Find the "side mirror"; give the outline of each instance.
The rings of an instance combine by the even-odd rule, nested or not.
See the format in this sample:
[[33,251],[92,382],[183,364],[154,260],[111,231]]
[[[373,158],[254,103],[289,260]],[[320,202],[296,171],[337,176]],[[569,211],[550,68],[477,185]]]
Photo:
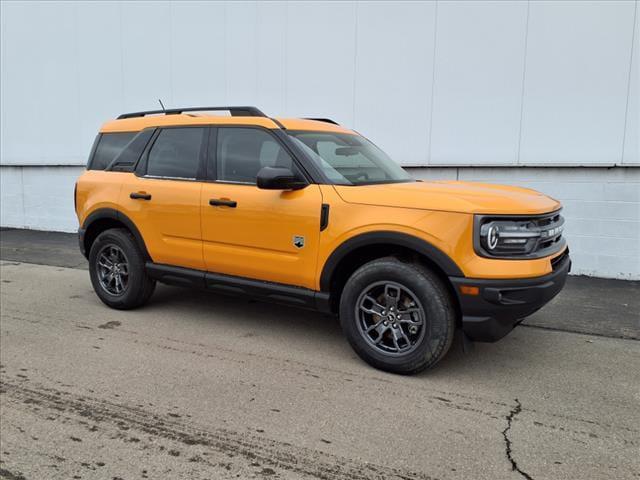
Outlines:
[[295,176],[292,171],[287,168],[277,167],[264,167],[257,173],[257,185],[259,189],[278,190],[296,190],[304,188],[309,184],[305,181]]

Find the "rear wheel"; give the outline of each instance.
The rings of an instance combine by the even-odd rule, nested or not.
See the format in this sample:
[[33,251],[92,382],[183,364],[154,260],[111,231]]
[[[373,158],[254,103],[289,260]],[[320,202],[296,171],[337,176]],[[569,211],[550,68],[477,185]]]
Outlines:
[[99,298],[108,306],[118,309],[132,309],[143,305],[149,300],[155,288],[155,282],[146,274],[144,257],[130,232],[125,229],[118,228],[104,231],[96,239],[91,247],[89,257],[89,266],[91,281],[94,289]]
[[446,354],[451,345],[455,329],[455,313],[449,293],[438,277],[425,267],[414,263],[407,263],[391,257],[372,261],[359,268],[347,282],[343,291],[340,304],[340,316],[342,327],[351,345],[361,358],[376,368],[395,373],[410,374],[432,367]]

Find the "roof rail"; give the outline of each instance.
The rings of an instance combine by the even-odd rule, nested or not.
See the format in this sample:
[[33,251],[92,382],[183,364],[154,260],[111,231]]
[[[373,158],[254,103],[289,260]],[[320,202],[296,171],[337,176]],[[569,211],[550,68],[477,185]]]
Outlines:
[[116,119],[125,119],[130,118],[143,117],[147,115],[160,114],[172,115],[179,114],[186,112],[209,111],[228,111],[233,116],[266,117],[267,115],[257,108],[252,106],[221,106],[216,107],[193,107],[169,109],[144,111],[127,113],[119,115]]
[[332,124],[337,125],[339,125],[339,123],[331,119],[327,118],[315,118],[305,117],[306,120],[310,120],[323,122]]

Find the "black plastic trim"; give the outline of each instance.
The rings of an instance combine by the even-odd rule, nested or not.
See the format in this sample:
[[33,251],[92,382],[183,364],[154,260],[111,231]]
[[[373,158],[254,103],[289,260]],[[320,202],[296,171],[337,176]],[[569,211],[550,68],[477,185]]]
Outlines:
[[147,143],[135,167],[134,172],[137,177],[142,177],[146,174],[148,157],[150,151],[157,138],[160,133],[161,129],[154,127],[155,129],[151,137]]
[[170,115],[180,114],[186,112],[211,111],[228,111],[233,116],[266,117],[268,116],[254,106],[216,106],[214,107],[191,107],[142,111],[136,112],[132,112],[119,115],[116,119],[126,119],[130,118],[143,117],[147,115],[161,114]]
[[330,205],[328,204],[323,203],[321,206],[320,227],[320,231],[324,231],[327,227],[329,223]]
[[321,118],[305,117],[306,120],[310,120],[328,123],[336,125],[339,125],[339,123],[331,119],[327,118]]
[[286,127],[278,120],[274,118],[270,117],[270,121],[271,119],[280,129],[285,130],[286,130]]
[[163,283],[180,286],[203,288],[225,294],[234,295],[244,295],[270,302],[329,312],[329,295],[325,293],[294,286],[204,271],[147,262],[146,269],[149,276]]
[[334,273],[343,259],[350,253],[356,249],[367,246],[379,244],[391,245],[395,245],[411,249],[423,255],[433,262],[448,276],[464,277],[463,273],[453,260],[440,250],[424,240],[413,236],[396,232],[386,231],[379,231],[362,234],[349,239],[336,248],[326,261],[321,274],[320,283],[321,291],[329,292],[331,285],[331,280]]
[[97,221],[103,219],[111,219],[116,220],[124,224],[131,232],[138,246],[141,250],[147,260],[151,260],[151,256],[149,254],[142,236],[132,220],[123,213],[117,210],[108,208],[102,208],[93,212],[87,217],[78,231],[79,235],[79,241],[82,241],[81,251],[87,259],[89,253],[84,245],[86,234],[90,229],[92,224]]
[[[568,252],[564,252],[561,259],[550,274],[538,277],[521,279],[478,279],[454,277],[449,277],[457,295],[462,315],[462,329],[472,340],[491,342],[498,340],[504,336],[525,318],[541,308],[558,294],[564,286],[568,274],[571,268],[571,262]],[[462,294],[459,288],[463,286],[479,287],[479,295]]]
[[145,265],[147,274],[152,278],[165,284],[195,288],[205,288],[205,272],[198,270],[153,263],[148,261]]
[[78,234],[78,238],[79,248],[83,256],[88,259],[88,253],[86,250],[85,239],[86,229],[82,228],[79,228],[77,232]]

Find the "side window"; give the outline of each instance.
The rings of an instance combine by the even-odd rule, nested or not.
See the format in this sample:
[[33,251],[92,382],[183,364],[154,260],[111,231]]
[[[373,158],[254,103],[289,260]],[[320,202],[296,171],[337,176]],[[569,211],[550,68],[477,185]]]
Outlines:
[[196,179],[199,170],[201,145],[205,129],[201,128],[167,128],[160,132],[149,153],[146,173],[148,176]]
[[88,168],[90,170],[103,170],[115,159],[117,155],[121,153],[125,147],[134,137],[139,132],[125,132],[121,133],[108,133],[102,134],[96,146],[93,157]]
[[265,166],[284,167],[295,170],[292,159],[285,149],[281,146],[273,136],[263,130],[252,128],[219,128],[217,144],[217,180],[225,181],[255,184],[258,171]]

